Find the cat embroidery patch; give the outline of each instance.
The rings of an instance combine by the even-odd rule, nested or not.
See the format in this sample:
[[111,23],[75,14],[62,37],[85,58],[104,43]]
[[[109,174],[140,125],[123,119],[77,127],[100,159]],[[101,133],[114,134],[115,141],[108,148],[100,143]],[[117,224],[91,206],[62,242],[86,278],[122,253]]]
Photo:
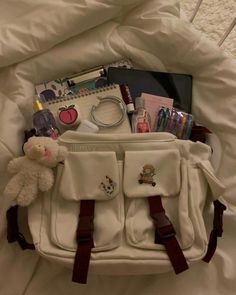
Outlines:
[[106,180],[103,182],[101,182],[100,186],[99,186],[101,190],[105,192],[105,193],[108,197],[112,197],[114,194],[116,190],[117,185],[110,177],[106,176]]
[[150,184],[153,186],[157,185],[156,184],[156,183],[153,178],[155,174],[155,169],[152,165],[148,164],[147,164],[143,166],[142,173],[140,173],[139,183],[141,184],[145,183]]

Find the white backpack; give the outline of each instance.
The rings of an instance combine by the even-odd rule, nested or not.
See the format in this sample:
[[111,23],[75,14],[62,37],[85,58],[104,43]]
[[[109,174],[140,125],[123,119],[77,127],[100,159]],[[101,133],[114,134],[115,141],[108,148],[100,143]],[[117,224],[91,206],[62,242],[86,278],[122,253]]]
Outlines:
[[[227,208],[217,200],[222,195],[224,187],[216,177],[209,160],[211,156],[211,148],[199,142],[195,143],[187,140],[179,140],[174,136],[168,133],[126,134],[80,134],[69,130],[59,138],[59,144],[68,147],[69,153],[64,163],[60,163],[55,170],[55,182],[53,188],[48,192],[41,195],[28,209],[28,221],[35,248],[39,254],[46,258],[73,268],[73,281],[86,284],[87,278],[87,273],[113,275],[148,274],[161,273],[174,269],[177,274],[187,269],[189,265],[202,259],[208,263],[215,252],[218,237],[222,235],[222,219],[223,211]],[[210,195],[209,200],[214,201],[215,209],[214,223],[209,242],[203,217],[203,211],[207,200]],[[18,242],[27,248],[33,247],[26,243],[21,235]]]

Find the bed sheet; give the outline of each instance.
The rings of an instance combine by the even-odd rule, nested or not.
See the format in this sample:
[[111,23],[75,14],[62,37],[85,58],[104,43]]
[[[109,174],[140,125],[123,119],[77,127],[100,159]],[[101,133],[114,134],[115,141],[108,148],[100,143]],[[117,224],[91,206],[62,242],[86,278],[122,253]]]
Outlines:
[[[146,1],[130,0],[85,0],[81,1],[59,0],[20,1],[0,1],[0,154],[0,269],[2,274],[0,278],[0,294],[6,295],[93,294],[157,294],[230,295],[236,293],[236,237],[235,233],[236,217],[236,138],[236,98],[235,94],[236,68],[235,61],[227,57],[224,52],[179,16],[179,2],[174,0],[150,0]],[[197,121],[212,130],[219,139],[218,148],[221,151],[219,161],[217,174],[226,186],[225,198],[228,204],[228,209],[224,219],[224,233],[212,262],[208,265],[202,262],[192,266],[190,270],[177,276],[172,273],[155,275],[118,277],[106,276],[90,276],[86,286],[71,283],[71,271],[40,258],[36,253],[21,251],[16,244],[6,244],[6,229],[5,212],[10,203],[1,195],[9,177],[6,171],[7,162],[13,157],[21,154],[21,147],[23,139],[23,130],[30,127],[32,112],[32,102],[34,94],[34,85],[99,65],[116,61],[123,58],[130,58],[137,68],[193,74],[193,113]],[[209,214],[207,224],[211,227],[211,217]]]

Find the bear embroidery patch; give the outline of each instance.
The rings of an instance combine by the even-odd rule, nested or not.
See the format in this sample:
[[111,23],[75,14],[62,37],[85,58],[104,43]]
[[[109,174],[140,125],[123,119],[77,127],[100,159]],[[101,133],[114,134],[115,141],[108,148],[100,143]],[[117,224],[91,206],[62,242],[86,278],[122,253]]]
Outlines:
[[156,183],[153,178],[155,174],[155,169],[152,165],[148,164],[147,164],[143,166],[142,173],[140,173],[139,183],[141,184],[145,183],[150,184],[153,186],[157,185],[156,184]]

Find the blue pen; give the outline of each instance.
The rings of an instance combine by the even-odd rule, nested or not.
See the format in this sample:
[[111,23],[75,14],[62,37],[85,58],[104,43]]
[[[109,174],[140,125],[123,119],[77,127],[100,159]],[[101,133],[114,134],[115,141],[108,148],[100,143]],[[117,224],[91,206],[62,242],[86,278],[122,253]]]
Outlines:
[[170,120],[168,122],[168,126],[167,124],[166,130],[167,132],[171,132],[171,131],[173,127],[173,121],[174,109],[172,109],[171,112],[170,116]]
[[158,118],[156,131],[162,131],[162,123],[165,116],[165,114],[164,107],[163,107],[159,110],[158,114]]
[[190,114],[188,114],[187,121],[185,125],[183,137],[183,139],[189,139],[190,136],[193,123],[193,116]]
[[169,122],[167,129],[167,131],[175,135],[176,135],[178,122],[178,114],[175,108],[173,108],[171,114]]
[[167,131],[167,126],[171,116],[170,111],[170,109],[169,108],[165,108],[165,114],[163,124],[163,131]]

